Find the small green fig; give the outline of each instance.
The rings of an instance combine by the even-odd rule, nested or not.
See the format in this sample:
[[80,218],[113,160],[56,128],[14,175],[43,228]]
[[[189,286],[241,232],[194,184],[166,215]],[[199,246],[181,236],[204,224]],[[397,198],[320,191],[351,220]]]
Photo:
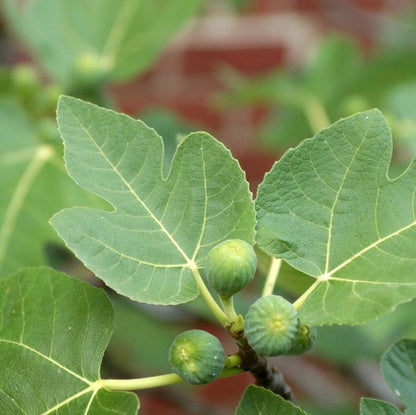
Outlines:
[[12,69],[10,76],[10,80],[13,91],[18,95],[23,98],[33,97],[40,89],[40,81],[37,73],[33,67],[27,64],[19,64]]
[[225,362],[225,354],[221,342],[214,336],[204,331],[195,329],[186,331],[175,338],[169,350],[169,362],[174,372],[187,382],[196,385],[204,384],[212,381],[218,378],[224,368]]
[[219,244],[212,248],[208,255],[207,268],[207,277],[210,284],[221,297],[229,298],[246,286],[253,278],[257,265],[257,259],[253,247],[245,241],[236,239],[227,240]]
[[245,319],[245,329],[247,340],[251,347],[258,353],[267,356],[276,356],[284,354],[291,348],[297,334],[298,326],[298,318],[297,313],[292,304],[281,296],[273,295],[269,295],[259,299],[251,305]]
[[102,85],[105,80],[109,77],[111,70],[111,63],[109,59],[98,55],[94,53],[84,53],[77,57],[74,63],[73,70],[73,80],[79,88],[86,89],[95,89]]
[[290,349],[285,353],[288,355],[296,355],[305,353],[312,348],[315,343],[316,339],[316,330],[314,327],[308,326],[304,324],[300,321],[298,321],[298,328],[296,336],[292,345]]

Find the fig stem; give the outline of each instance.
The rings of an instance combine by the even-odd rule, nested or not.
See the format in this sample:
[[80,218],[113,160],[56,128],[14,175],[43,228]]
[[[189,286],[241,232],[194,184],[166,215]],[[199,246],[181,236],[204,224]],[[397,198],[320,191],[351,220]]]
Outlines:
[[[97,390],[103,388],[111,390],[140,390],[171,385],[184,382],[182,378],[173,373],[142,378],[130,379],[101,379],[91,384],[90,389]],[[242,372],[243,372],[243,368],[235,367],[226,367],[219,376],[220,378],[233,376]]]
[[268,295],[273,294],[274,288],[277,280],[281,265],[282,261],[281,259],[272,258],[268,273],[265,284],[263,289],[262,296],[263,297]]
[[225,364],[225,368],[236,368],[240,367],[242,360],[241,361],[241,356],[237,353],[235,353],[235,354],[227,356],[226,359]]
[[236,320],[238,316],[235,310],[234,305],[233,297],[226,298],[221,296],[220,295],[220,300],[223,306],[224,312],[225,310],[225,315],[227,320],[227,324],[233,325],[231,324]]
[[298,312],[304,302],[308,297],[315,289],[318,284],[322,281],[318,278],[293,304],[294,307]]
[[320,100],[313,96],[307,96],[303,101],[303,110],[305,114],[309,124],[314,134],[329,126],[330,122],[328,115],[324,106]]
[[196,265],[193,267],[191,267],[192,272],[197,282],[198,286],[199,292],[210,309],[219,322],[224,326],[225,326],[227,322],[227,318],[224,312],[215,300],[208,289],[202,278]]
[[172,372],[171,374],[167,374],[161,375],[142,378],[130,379],[102,379],[95,382],[99,387],[104,388],[111,390],[137,390],[146,389],[170,385],[183,382],[182,378]]

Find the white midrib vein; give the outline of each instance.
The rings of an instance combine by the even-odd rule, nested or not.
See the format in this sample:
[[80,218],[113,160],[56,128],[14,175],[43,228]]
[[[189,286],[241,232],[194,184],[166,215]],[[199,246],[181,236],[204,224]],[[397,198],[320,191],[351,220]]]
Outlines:
[[[347,282],[355,284],[366,283],[364,284],[384,285],[399,284],[394,281],[384,281],[380,282],[376,281],[360,280],[356,280],[332,277],[334,274],[344,268],[353,261],[380,244],[394,237],[416,225],[416,220],[407,225],[379,239],[361,250],[331,270],[318,276],[313,284],[295,301],[294,305],[297,310],[299,310],[309,295],[315,290],[317,286],[324,282],[327,283],[331,281],[336,281]],[[408,283],[398,283],[401,285],[416,285],[416,281],[414,284]]]
[[93,393],[84,413],[87,414],[91,405],[93,399],[96,394],[101,387],[99,386],[99,382],[92,382],[78,374],[74,372],[54,359],[23,343],[4,339],[0,339],[0,342],[11,344],[21,347],[39,356],[70,375],[86,383],[87,387],[65,399],[41,414],[42,415],[46,415],[50,414],[54,412],[58,409],[68,404],[72,401],[90,392],[94,392]]
[[[389,234],[384,237],[379,239],[361,250],[339,265],[330,271],[326,274],[324,274],[317,279],[323,281],[334,279],[336,279],[331,276],[346,266],[353,261],[372,249],[376,247],[380,244],[390,239],[411,228],[416,225],[416,221],[414,221],[404,227],[403,227],[396,231]],[[362,281],[359,280],[353,280],[358,283]],[[379,284],[376,280],[373,284]],[[345,280],[340,278],[340,280],[346,281]]]
[[16,187],[8,205],[5,213],[3,222],[0,228],[0,267],[4,260],[7,250],[9,240],[16,224],[19,213],[21,210],[27,195],[30,190],[32,184],[43,166],[54,154],[53,149],[47,145],[41,145],[33,155],[33,157],[23,173]]
[[120,9],[115,20],[103,49],[100,59],[105,62],[107,59],[111,59],[111,65],[115,64],[118,51],[123,40],[129,28],[131,23],[131,19],[133,18],[135,13],[135,9],[141,5],[141,0],[125,0]]
[[54,359],[44,354],[24,343],[5,339],[0,339],[0,343],[4,343],[11,344],[21,347],[34,353],[66,372],[89,385],[90,385],[94,382],[91,382],[87,379],[74,372],[65,366],[64,366]]
[[89,132],[82,124],[76,115],[69,109],[72,114],[77,121],[80,127],[87,135],[94,144],[97,149],[101,155],[110,166],[113,170],[118,176],[123,183],[133,195],[135,198],[143,207],[150,216],[157,224],[184,258],[188,266],[192,269],[196,269],[197,267],[195,263],[192,259],[188,257],[174,238],[159,219],[156,217],[150,209],[139,196],[131,186],[125,179],[116,167],[108,158],[102,150]]
[[332,237],[332,230],[334,218],[334,211],[339,198],[339,196],[343,188],[344,183],[352,165],[355,160],[358,153],[361,147],[367,136],[367,130],[363,136],[359,146],[358,145],[349,164],[346,168],[345,172],[343,176],[338,190],[335,196],[334,201],[332,207],[330,211],[330,221],[328,229],[328,237],[326,253],[326,259],[324,275],[327,275],[329,272],[329,265],[330,253]]

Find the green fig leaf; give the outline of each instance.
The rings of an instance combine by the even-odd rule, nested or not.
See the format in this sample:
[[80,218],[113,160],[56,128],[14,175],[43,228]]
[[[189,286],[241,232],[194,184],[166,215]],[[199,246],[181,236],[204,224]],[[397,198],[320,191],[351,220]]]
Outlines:
[[383,375],[390,387],[401,400],[407,408],[416,410],[416,399],[415,395],[416,385],[416,340],[402,339],[394,344],[384,355],[381,362],[381,366]]
[[[414,395],[416,388],[416,340],[402,339],[391,346],[384,354],[381,361],[381,367],[383,375],[388,384],[394,392],[401,400],[407,408],[405,414],[411,415],[416,413],[416,399]],[[401,411],[391,404],[383,401],[368,398],[362,399],[360,407],[361,410],[360,415],[402,415]]]
[[161,0],[156,2],[135,0],[33,0],[23,3],[12,0],[5,0],[3,7],[8,22],[26,45],[30,48],[54,78],[65,84],[69,82],[79,59],[86,56],[87,66],[95,61],[101,70],[108,70],[112,79],[124,80],[147,69],[158,57],[162,49],[183,24],[199,10],[203,0]]
[[47,268],[29,268],[0,281],[0,396],[0,414],[56,414],[61,413],[101,415],[119,413],[130,415],[137,414],[139,403],[136,395],[124,392],[114,392],[103,389],[99,386],[101,361],[113,329],[113,309],[104,291]]
[[358,324],[374,319],[416,296],[416,238],[415,195],[416,166],[413,162],[405,173],[393,180],[389,179],[388,172],[392,149],[391,132],[382,115],[377,109],[343,119],[287,152],[273,167],[259,188],[257,200],[258,220],[258,230],[257,237],[259,246],[272,255],[284,259],[292,266],[316,279],[312,286],[294,303],[303,322],[314,325],[333,324]]
[[151,303],[174,304],[190,301],[199,294],[195,270],[205,266],[205,260],[211,248],[223,240],[234,238],[254,243],[254,207],[244,174],[236,161],[225,147],[207,133],[194,133],[187,136],[177,149],[169,175],[163,178],[163,148],[160,136],[141,122],[128,117],[73,98],[62,97],[58,107],[58,123],[64,140],[66,165],[69,173],[78,184],[102,197],[115,207],[112,212],[80,207],[61,211],[51,219],[52,224],[71,250],[92,270],[114,290],[135,300]]
[[247,388],[243,396],[235,413],[235,415],[251,415],[256,414],[279,415],[283,414],[286,415],[307,415],[307,413],[297,407],[292,403],[286,400],[270,391],[263,388],[252,385],[247,387]]
[[3,98],[0,102],[0,124],[2,128],[0,135],[0,219],[0,277],[4,277],[26,266],[46,265],[45,246],[46,242],[61,243],[48,221],[55,212],[67,206],[83,202],[97,206],[97,198],[75,185],[67,175],[62,162],[60,146],[40,142],[37,138],[31,125],[24,112],[17,102],[11,99]]
[[403,415],[401,411],[399,411],[396,407],[389,403],[381,400],[371,399],[366,398],[361,400],[360,407],[360,415]]

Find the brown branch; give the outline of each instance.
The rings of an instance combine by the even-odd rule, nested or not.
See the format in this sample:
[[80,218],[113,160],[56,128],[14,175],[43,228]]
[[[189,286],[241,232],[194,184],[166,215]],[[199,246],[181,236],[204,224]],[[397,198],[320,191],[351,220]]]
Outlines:
[[250,372],[254,376],[256,385],[266,388],[279,395],[285,399],[293,402],[294,398],[291,389],[284,379],[283,375],[271,365],[267,358],[254,351],[248,343],[244,331],[239,330],[238,332],[233,331],[233,327],[229,327],[228,331],[235,340],[239,348],[239,354],[241,358],[241,368]]

